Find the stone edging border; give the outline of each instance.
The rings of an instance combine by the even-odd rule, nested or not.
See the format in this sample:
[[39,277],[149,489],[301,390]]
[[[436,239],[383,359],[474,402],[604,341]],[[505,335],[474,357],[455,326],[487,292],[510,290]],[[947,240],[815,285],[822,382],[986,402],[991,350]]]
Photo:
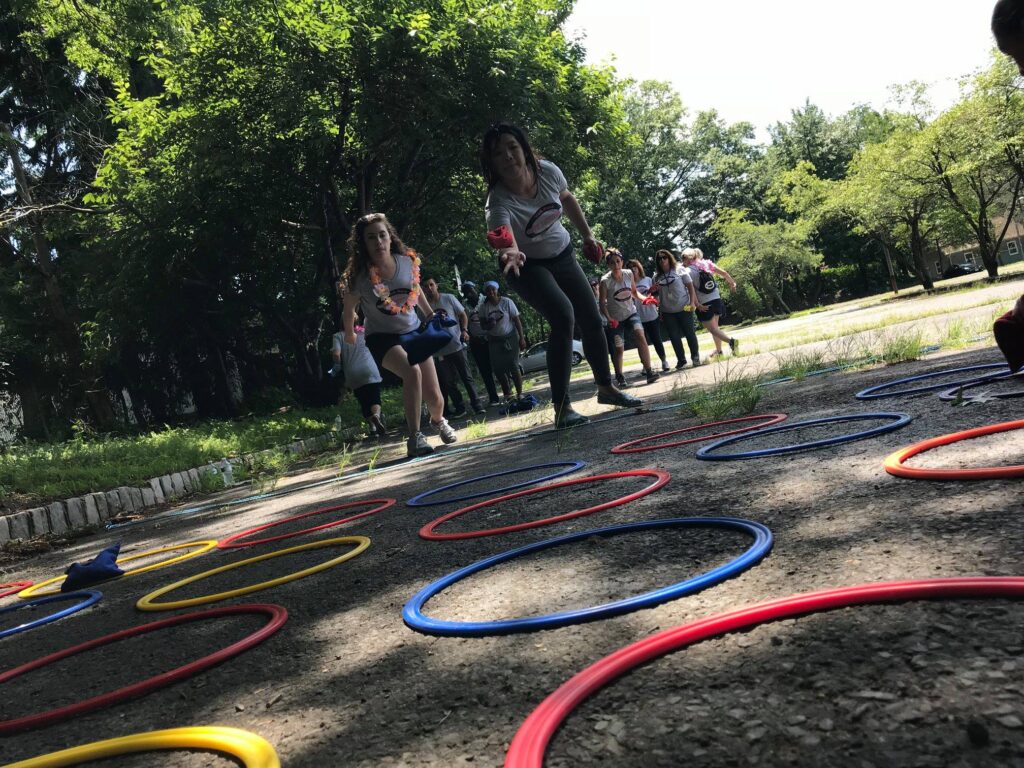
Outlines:
[[[24,510],[0,518],[0,545],[9,541],[29,539],[45,535],[60,535],[92,526],[99,526],[122,512],[134,512],[170,501],[202,489],[202,474],[216,474],[226,487],[233,484],[233,468],[256,456],[273,453],[276,449],[262,451],[152,478],[142,487],[123,486],[104,492],[96,492],[55,502],[48,505]],[[332,433],[295,441],[285,448],[294,455],[305,455],[322,451],[337,444],[340,434]]]

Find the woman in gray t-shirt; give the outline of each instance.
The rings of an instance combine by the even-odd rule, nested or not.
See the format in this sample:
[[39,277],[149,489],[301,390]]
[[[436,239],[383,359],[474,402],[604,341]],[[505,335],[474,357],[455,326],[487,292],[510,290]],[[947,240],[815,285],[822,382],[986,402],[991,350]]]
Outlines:
[[419,285],[419,261],[414,252],[406,248],[384,214],[374,213],[362,217],[356,222],[348,241],[349,260],[342,278],[342,285],[345,290],[343,312],[344,341],[353,345],[357,341],[354,328],[357,308],[361,307],[365,320],[365,343],[376,361],[402,379],[404,408],[409,432],[406,451],[409,457],[426,455],[434,451],[420,431],[421,403],[425,402],[430,415],[430,422],[445,444],[456,442],[457,436],[443,416],[443,399],[432,358],[428,357],[420,363],[412,364],[403,345],[403,335],[417,330],[420,325],[417,307],[428,321],[434,314]]
[[556,429],[584,425],[589,420],[572,409],[568,391],[574,326],[580,329],[585,354],[598,387],[598,402],[636,408],[642,401],[620,391],[612,384],[607,345],[599,313],[591,297],[588,281],[574,255],[569,233],[560,221],[564,211],[583,238],[585,254],[600,262],[600,248],[561,170],[553,163],[536,158],[523,129],[508,123],[497,123],[484,134],[481,149],[481,166],[489,190],[485,207],[489,243],[498,251],[499,267],[505,271],[510,286],[543,316],[551,329],[547,350],[547,362]]

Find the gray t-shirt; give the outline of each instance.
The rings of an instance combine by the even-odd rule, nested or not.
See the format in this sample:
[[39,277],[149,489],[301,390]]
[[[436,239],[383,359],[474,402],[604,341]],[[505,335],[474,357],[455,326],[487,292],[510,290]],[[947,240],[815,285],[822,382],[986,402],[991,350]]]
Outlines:
[[677,265],[674,270],[667,273],[659,273],[656,278],[659,289],[660,311],[667,313],[676,313],[684,311],[684,307],[690,304],[690,295],[687,286],[692,284],[693,280],[689,271],[681,265]]
[[488,232],[502,225],[509,226],[521,251],[530,259],[542,260],[555,257],[570,244],[570,235],[561,222],[562,209],[560,194],[568,185],[562,171],[554,164],[545,160],[539,160],[538,193],[532,198],[516,196],[499,183],[490,190],[485,206]]
[[340,351],[342,366],[344,375],[345,385],[353,390],[367,384],[380,383],[382,379],[380,372],[370,352],[365,344],[365,332],[356,332],[356,344],[349,344],[344,341],[344,334],[340,332],[333,335],[333,350]]
[[[453,294],[441,293],[437,302],[432,305],[435,311],[443,309],[451,319],[458,321],[459,315],[465,312],[464,307]],[[461,324],[457,324],[446,329],[452,337],[452,342],[442,349],[438,354],[442,357],[462,350],[463,346],[461,338]]]
[[636,305],[632,296],[633,276],[629,270],[623,269],[621,273],[621,280],[616,281],[611,271],[602,276],[602,284],[605,290],[608,316],[612,319],[620,322],[637,313]]
[[[642,323],[650,322],[658,319],[658,305],[652,304],[648,305],[641,303],[637,308],[637,312]],[[652,282],[651,278],[645,276],[636,281],[637,292],[643,297],[650,296]]]
[[468,331],[471,337],[477,339],[482,338],[486,338],[487,334],[483,328],[480,321],[480,314],[479,309],[484,299],[479,298],[476,305],[470,306],[466,305],[466,310],[468,318]]
[[[699,300],[701,304],[705,304],[710,301],[721,298],[717,286],[717,278],[712,271],[715,265],[711,260],[705,259],[697,259],[690,264],[687,268],[691,276]],[[699,274],[701,270],[712,275],[715,281],[715,288],[709,292],[704,290],[699,277]]]
[[[417,330],[421,321],[414,308],[406,313],[391,314],[384,308],[383,303],[375,294],[368,274],[364,273],[355,280],[355,289],[360,299],[364,317],[366,336],[378,333],[402,334]],[[384,280],[383,284],[388,288],[391,301],[397,306],[402,306],[407,299],[412,285],[412,259],[404,254],[393,254],[397,265],[394,276],[389,280]]]
[[479,310],[482,325],[490,338],[504,338],[516,330],[512,319],[519,316],[518,310],[514,302],[506,296],[500,296],[496,305],[485,299],[480,305]]

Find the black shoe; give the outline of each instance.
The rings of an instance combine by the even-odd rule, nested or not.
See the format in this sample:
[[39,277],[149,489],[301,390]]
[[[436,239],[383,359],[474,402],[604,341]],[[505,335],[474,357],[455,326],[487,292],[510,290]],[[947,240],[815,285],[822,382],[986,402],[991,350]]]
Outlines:
[[467,411],[464,404],[451,410],[447,417],[452,418],[460,418],[466,415]]
[[568,429],[589,423],[590,419],[570,408],[566,408],[562,413],[558,414],[555,419],[555,428],[560,430],[563,429]]
[[479,403],[474,403],[472,406],[474,413],[477,415],[486,414],[486,407]]
[[598,392],[597,399],[599,404],[615,405],[621,407],[639,407],[643,405],[642,400],[626,393],[617,390],[613,393]]
[[695,367],[700,367],[702,364],[701,359],[698,357],[694,357],[692,360],[692,366]]
[[678,360],[675,366],[675,370],[681,370],[685,368],[687,364],[685,360]]
[[382,438],[386,437],[386,428],[382,416],[371,415],[370,420],[370,424],[376,436]]
[[660,378],[660,374],[652,370],[648,370],[643,373],[646,377],[646,381],[648,384],[652,384],[656,382]]
[[627,386],[627,383],[623,374],[616,374],[615,379],[616,384],[619,388],[623,388]]
[[493,398],[489,399],[489,407],[495,407],[499,405],[500,405],[500,400],[496,398]]
[[738,350],[739,344],[739,340],[735,338],[730,338],[729,343],[730,348],[733,355],[736,355]]

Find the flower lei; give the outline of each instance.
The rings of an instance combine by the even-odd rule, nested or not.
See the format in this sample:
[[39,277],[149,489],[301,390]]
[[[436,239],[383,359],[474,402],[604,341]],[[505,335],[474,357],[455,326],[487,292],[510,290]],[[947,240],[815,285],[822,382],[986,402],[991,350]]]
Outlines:
[[379,270],[376,266],[371,266],[368,271],[374,294],[380,299],[384,310],[393,315],[406,314],[413,310],[417,304],[420,291],[420,260],[415,250],[409,249],[406,255],[412,259],[412,277],[410,290],[405,302],[400,306],[396,305],[391,299],[389,289],[382,281]]

